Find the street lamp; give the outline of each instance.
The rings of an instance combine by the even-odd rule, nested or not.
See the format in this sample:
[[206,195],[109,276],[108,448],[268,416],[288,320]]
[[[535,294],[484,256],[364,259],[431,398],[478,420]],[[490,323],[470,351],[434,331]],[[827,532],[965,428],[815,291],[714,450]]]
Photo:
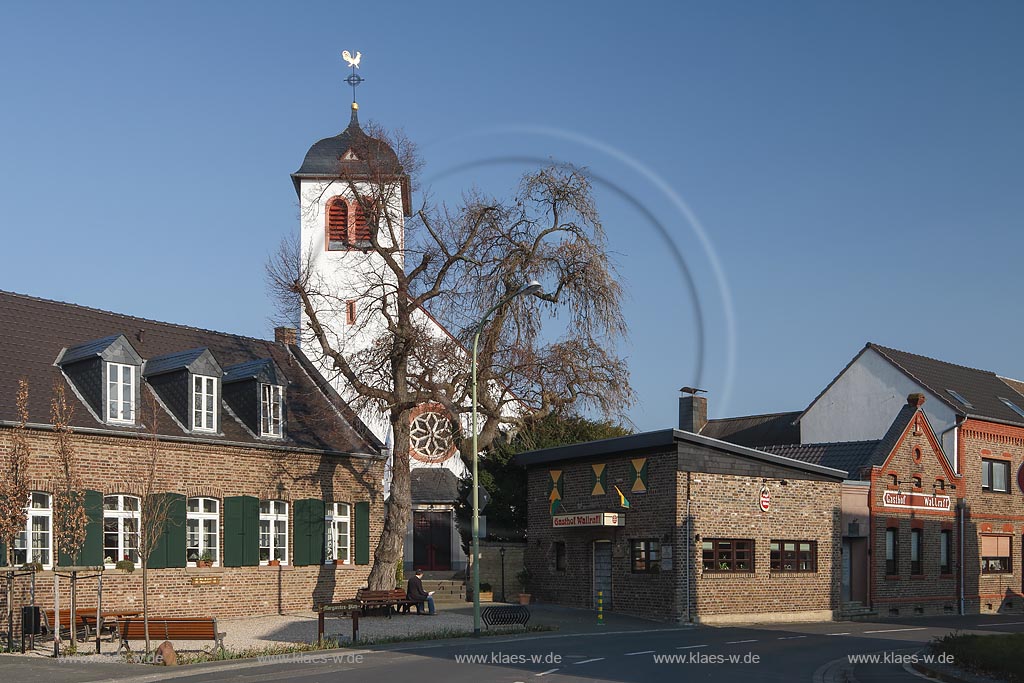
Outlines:
[[486,312],[476,326],[472,352],[472,475],[473,484],[472,497],[472,535],[473,603],[474,636],[480,636],[480,620],[479,529],[479,480],[478,475],[477,372],[478,344],[484,326],[495,311],[518,296],[539,293],[543,287],[535,279],[513,293],[508,294]]

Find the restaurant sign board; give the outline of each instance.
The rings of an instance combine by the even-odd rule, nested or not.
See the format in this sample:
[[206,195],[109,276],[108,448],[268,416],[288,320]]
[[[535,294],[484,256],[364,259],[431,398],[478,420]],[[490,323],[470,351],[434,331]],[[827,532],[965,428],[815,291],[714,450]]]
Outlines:
[[951,498],[946,495],[935,495],[920,493],[905,493],[898,491],[884,491],[883,496],[883,507],[892,508],[934,510],[947,511],[951,509]]
[[587,512],[585,513],[567,514],[553,515],[552,520],[553,528],[580,527],[619,527],[625,525],[625,518],[623,514],[615,512]]

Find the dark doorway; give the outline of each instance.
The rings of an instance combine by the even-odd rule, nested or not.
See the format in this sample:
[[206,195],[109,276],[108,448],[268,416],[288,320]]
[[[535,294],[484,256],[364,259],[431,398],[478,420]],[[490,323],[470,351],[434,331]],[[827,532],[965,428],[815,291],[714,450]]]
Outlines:
[[593,545],[593,584],[594,588],[593,599],[593,604],[596,610],[598,603],[598,592],[601,592],[603,608],[607,610],[612,608],[612,544],[608,541],[595,541]]
[[867,603],[867,576],[868,570],[867,539],[860,537],[845,537],[842,543],[842,584],[841,598],[843,602]]
[[450,511],[436,512],[426,512],[414,511],[413,558],[414,566],[429,571],[446,571],[451,569],[451,551],[452,517]]

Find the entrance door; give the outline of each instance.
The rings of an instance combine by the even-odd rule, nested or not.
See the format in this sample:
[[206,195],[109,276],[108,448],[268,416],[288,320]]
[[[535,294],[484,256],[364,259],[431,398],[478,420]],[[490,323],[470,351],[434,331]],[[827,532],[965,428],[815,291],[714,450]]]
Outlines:
[[427,571],[446,571],[451,569],[451,546],[452,520],[450,511],[436,512],[426,512],[414,511],[413,558],[414,567],[423,569]]
[[593,545],[593,604],[596,610],[598,602],[598,591],[602,592],[603,609],[612,609],[612,545],[610,541],[595,541]]
[[843,539],[842,546],[842,553],[841,557],[842,561],[841,598],[843,602],[851,602],[851,544],[849,539]]

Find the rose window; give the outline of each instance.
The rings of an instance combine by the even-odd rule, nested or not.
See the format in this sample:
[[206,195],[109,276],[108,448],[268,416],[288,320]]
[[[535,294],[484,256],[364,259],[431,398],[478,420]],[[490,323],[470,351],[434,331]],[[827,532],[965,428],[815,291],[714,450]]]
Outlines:
[[453,448],[453,439],[451,425],[446,415],[438,412],[423,412],[411,422],[410,437],[411,446],[422,459],[433,461],[439,461],[445,459],[451,452]]

